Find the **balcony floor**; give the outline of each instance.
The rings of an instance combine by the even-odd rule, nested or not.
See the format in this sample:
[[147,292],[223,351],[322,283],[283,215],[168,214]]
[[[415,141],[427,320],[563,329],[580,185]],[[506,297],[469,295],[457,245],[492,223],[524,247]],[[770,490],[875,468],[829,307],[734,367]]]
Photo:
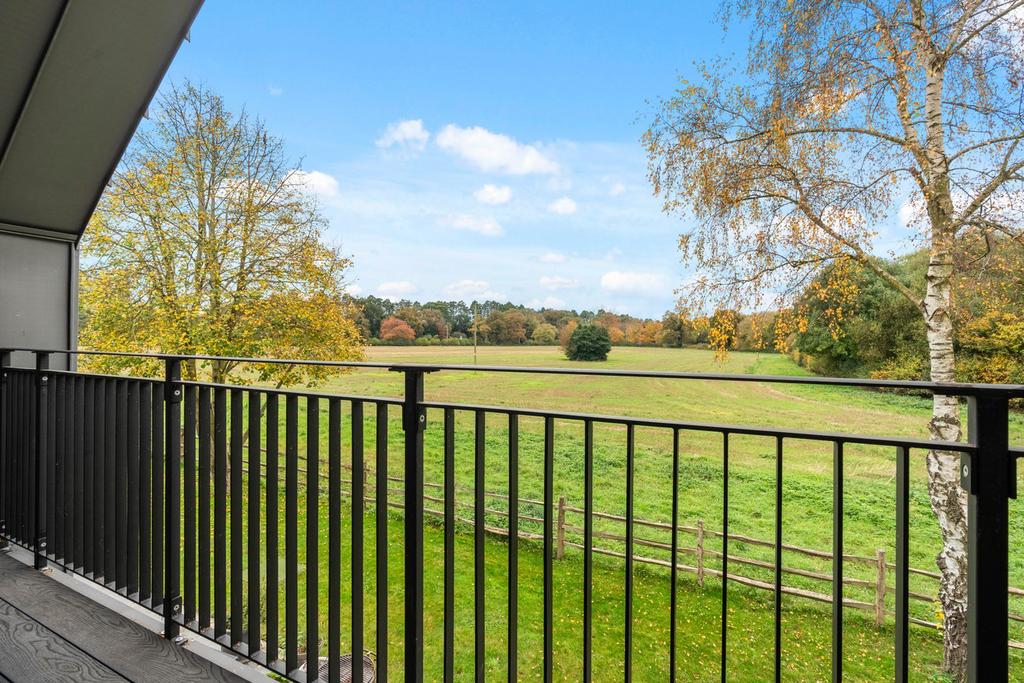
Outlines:
[[192,681],[245,681],[187,649],[172,643],[145,627],[89,599],[4,553],[0,553],[0,681],[20,682],[25,681],[155,681],[161,683]]

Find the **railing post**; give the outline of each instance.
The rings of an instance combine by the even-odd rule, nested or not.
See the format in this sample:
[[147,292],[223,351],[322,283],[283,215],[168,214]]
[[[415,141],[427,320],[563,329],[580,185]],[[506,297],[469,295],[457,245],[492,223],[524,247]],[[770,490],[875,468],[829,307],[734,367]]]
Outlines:
[[876,549],[876,577],[875,582],[874,615],[875,625],[880,627],[884,624],[885,612],[885,598],[887,585],[887,570],[886,555],[885,551],[881,549]]
[[1015,461],[1009,451],[1008,426],[1008,399],[1005,395],[985,394],[968,398],[968,439],[976,448],[975,453],[961,456],[961,483],[968,492],[968,602],[967,606],[968,680],[972,683],[1008,680],[1008,499],[1016,496]]
[[[0,475],[8,476],[10,471],[7,466],[12,454],[6,451],[8,426],[7,421],[8,400],[7,396],[8,388],[8,368],[10,367],[11,351],[4,349],[0,349],[0,461],[3,465]],[[0,550],[8,549],[7,531],[8,533],[6,516],[10,505],[9,494],[12,489],[9,481],[0,481],[0,489],[3,493],[3,497],[0,501]]]
[[404,478],[405,592],[405,628],[404,632],[405,668],[405,680],[409,683],[420,683],[423,679],[423,546],[424,488],[423,465],[424,435],[426,424],[426,410],[423,406],[425,368],[393,368],[404,373],[404,396],[402,414],[404,436]]
[[44,352],[36,352],[36,410],[35,428],[33,436],[33,451],[35,479],[35,497],[32,511],[34,538],[34,566],[38,571],[47,567],[46,553],[47,541],[46,518],[46,490],[47,486],[46,475],[47,471],[46,464],[48,441],[47,437],[48,425],[48,410],[49,354]]
[[182,606],[180,583],[180,528],[181,462],[180,441],[181,417],[180,412],[183,390],[181,383],[181,359],[167,358],[165,362],[165,381],[164,386],[165,420],[164,435],[165,439],[164,552],[164,588],[163,605],[164,637],[177,641],[180,636],[179,618]]

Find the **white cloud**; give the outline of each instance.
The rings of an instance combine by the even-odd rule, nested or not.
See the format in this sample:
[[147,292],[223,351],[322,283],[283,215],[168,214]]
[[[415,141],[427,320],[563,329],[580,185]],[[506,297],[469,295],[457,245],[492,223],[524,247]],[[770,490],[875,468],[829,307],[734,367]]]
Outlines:
[[626,187],[623,183],[615,181],[610,187],[608,192],[609,196],[616,197],[624,194],[626,190]]
[[539,260],[544,263],[564,263],[566,259],[565,255],[557,252],[552,252],[550,251],[543,254],[539,257]]
[[450,284],[445,288],[445,292],[450,296],[467,301],[474,299],[481,300],[492,300],[501,301],[506,299],[505,295],[492,290],[488,282],[481,280],[464,279]]
[[376,141],[376,145],[381,148],[390,148],[396,145],[409,150],[422,151],[425,147],[431,135],[424,127],[421,119],[396,121],[388,125],[384,132]]
[[301,186],[304,190],[314,195],[323,199],[335,199],[339,194],[339,185],[337,180],[329,174],[319,171],[310,171],[294,170],[289,176],[289,181]]
[[501,225],[494,219],[490,217],[475,216],[466,214],[459,214],[448,217],[444,222],[453,228],[475,232],[487,236],[498,236],[502,235],[504,231]]
[[417,291],[417,287],[410,282],[406,281],[391,281],[387,282],[383,282],[376,288],[379,295],[385,298],[393,300],[397,300],[413,294]]
[[601,277],[601,287],[608,291],[615,292],[661,296],[669,287],[667,280],[662,274],[649,272],[621,271],[608,271]]
[[356,284],[349,284],[345,286],[345,292],[352,296],[358,296],[362,293],[363,289],[360,285]]
[[514,175],[541,174],[557,174],[560,169],[557,163],[543,154],[537,147],[520,143],[509,136],[492,132],[479,126],[464,128],[449,123],[436,136],[437,145],[443,150],[456,155],[472,163],[483,171],[494,172],[502,172]]
[[623,253],[621,249],[617,247],[614,247],[607,252],[606,252],[604,256],[604,260],[609,261],[613,261],[620,257]]
[[561,197],[547,206],[549,212],[561,215],[570,215],[576,213],[577,209],[577,205],[575,201],[568,197]]
[[536,298],[531,300],[527,305],[531,308],[540,308],[561,309],[566,307],[566,301],[554,296],[547,296],[542,299]]
[[510,187],[506,185],[499,186],[491,184],[486,184],[474,192],[474,196],[480,203],[495,205],[504,204],[510,201],[512,192]]
[[270,85],[268,88],[268,94],[273,97],[277,97],[282,95],[284,93],[284,89],[278,86]]
[[579,286],[579,282],[574,279],[561,276],[542,276],[539,280],[540,286],[546,289],[552,290],[567,289],[574,288]]

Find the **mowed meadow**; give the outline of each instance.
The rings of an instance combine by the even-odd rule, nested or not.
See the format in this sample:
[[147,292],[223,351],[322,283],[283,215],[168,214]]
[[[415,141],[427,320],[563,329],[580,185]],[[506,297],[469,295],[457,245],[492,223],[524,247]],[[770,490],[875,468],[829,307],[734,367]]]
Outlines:
[[[930,404],[927,398],[848,388],[697,380],[569,376],[471,371],[439,371],[426,376],[425,401],[793,429],[926,438]],[[696,567],[696,526],[703,526],[702,581],[689,569],[678,573],[677,680],[719,680],[721,605],[720,560],[724,478],[721,434],[685,429],[678,432],[679,482],[680,566]],[[634,554],[652,561],[634,564],[633,671],[637,681],[668,678],[670,560],[673,433],[670,429],[635,428],[635,518],[654,523],[636,527]],[[593,595],[593,669],[595,680],[621,680],[623,671],[624,599],[623,521],[626,502],[626,427],[618,425],[594,425],[594,509],[604,516],[596,520]],[[878,553],[895,558],[895,454],[892,448],[847,446],[844,455],[844,545],[847,600],[870,606],[878,597]],[[553,561],[553,669],[556,680],[580,680],[582,663],[583,527],[584,435],[580,420],[554,420],[553,495],[565,499],[564,556]],[[774,538],[776,439],[733,435],[729,444],[729,532],[750,539],[730,541],[730,571],[770,585],[773,550],[765,544]],[[486,513],[484,659],[488,680],[505,676],[508,620],[508,416],[492,411],[484,419]],[[783,439],[783,540],[785,545],[829,553],[832,547],[833,452],[830,442]],[[472,522],[477,420],[470,411],[455,410],[454,449],[458,525],[455,547],[455,671],[457,680],[470,680],[474,669],[474,543]],[[730,581],[728,604],[728,679],[739,681],[767,681],[773,672],[773,593]],[[784,680],[828,680],[831,660],[831,606],[795,594],[783,596],[782,637]],[[789,358],[775,354],[733,353],[720,363],[708,350],[616,347],[600,368],[775,375],[804,374]],[[531,537],[519,540],[517,672],[525,681],[542,675],[543,559],[541,542]],[[850,681],[893,679],[893,620],[888,614],[878,626],[872,609],[844,610],[844,670]],[[544,419],[522,415],[519,419],[519,529],[527,537],[543,532]],[[444,538],[440,517],[428,515],[425,533],[425,610],[427,679],[440,680],[442,661]],[[375,649],[375,518],[373,505],[376,426],[373,406],[365,404],[363,431],[367,502],[364,514],[365,646]],[[912,567],[933,572],[940,538],[928,502],[922,451],[911,451],[910,554]],[[389,667],[392,677],[400,670],[402,653],[403,555],[401,508],[394,506],[388,521]],[[312,391],[350,396],[401,397],[402,375],[383,369],[359,369],[340,374]],[[320,400],[319,591],[321,638],[325,637],[328,593],[327,401]],[[424,462],[428,510],[443,510],[444,415],[441,409],[428,410]],[[785,586],[830,596],[831,559],[785,549]],[[366,360],[386,363],[473,364],[471,347],[370,347]],[[581,367],[564,359],[558,347],[480,347],[479,365]],[[933,626],[911,626],[911,678],[932,681],[941,663],[941,633]],[[351,502],[347,498],[341,515],[343,648],[347,652],[350,634]],[[389,502],[402,503],[402,432],[398,408],[389,410]],[[911,575],[911,616],[923,622],[941,622],[934,578]],[[1024,559],[1012,550],[1024,544],[1024,521],[1012,514],[1010,584],[1024,588]],[[347,402],[342,406],[341,453],[346,467],[351,461],[351,410]],[[884,611],[894,609],[892,568],[885,572]],[[304,547],[299,541],[299,607],[305,605]],[[1024,418],[1012,415],[1011,442],[1024,443]],[[1024,659],[1012,650],[1011,665],[1015,680],[1024,680]],[[300,454],[306,437],[305,401],[299,401]],[[298,538],[305,539],[306,501],[300,500]],[[280,539],[285,537],[283,494],[278,499]],[[1011,622],[1011,638],[1024,641],[1020,623]],[[1010,611],[1024,613],[1024,600],[1013,596]],[[280,482],[284,486],[284,448],[280,448]],[[283,564],[277,594],[285,601]],[[347,469],[342,487],[348,496],[352,476]]]

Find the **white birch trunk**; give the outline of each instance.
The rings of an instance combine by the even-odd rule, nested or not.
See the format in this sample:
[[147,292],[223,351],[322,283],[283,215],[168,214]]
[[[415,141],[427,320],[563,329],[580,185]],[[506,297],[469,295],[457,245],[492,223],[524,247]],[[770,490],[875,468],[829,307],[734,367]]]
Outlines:
[[[945,152],[942,103],[944,63],[933,63],[927,70],[925,95],[927,179],[926,203],[931,230],[931,245],[925,295],[922,305],[926,326],[931,380],[937,382],[955,382],[954,332],[951,315],[953,262],[951,221],[953,214],[948,161]],[[932,450],[927,454],[926,463],[930,502],[941,532],[942,547],[936,559],[941,576],[939,595],[944,617],[944,671],[960,681],[966,673],[967,527],[967,499],[959,481],[959,456],[953,452]],[[957,441],[962,437],[958,397],[934,396],[933,415],[929,426],[932,440]]]

